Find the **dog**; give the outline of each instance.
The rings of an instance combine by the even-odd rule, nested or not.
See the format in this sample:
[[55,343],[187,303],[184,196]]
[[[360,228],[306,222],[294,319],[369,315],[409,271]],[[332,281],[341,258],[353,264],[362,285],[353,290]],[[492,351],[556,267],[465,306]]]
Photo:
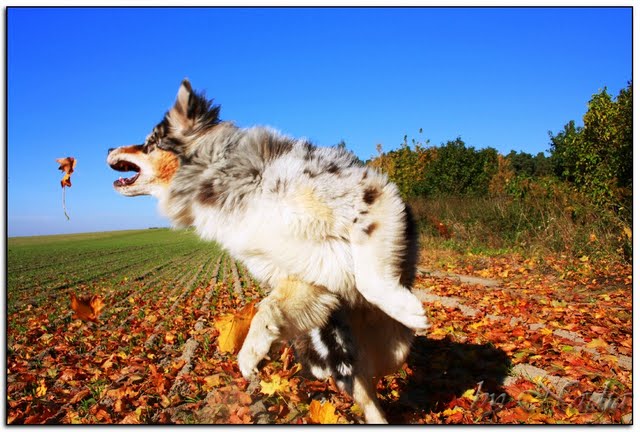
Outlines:
[[201,238],[218,242],[247,267],[254,277],[272,289],[262,300],[238,355],[238,364],[243,377],[251,379],[274,342],[280,340],[295,340],[296,351],[316,378],[334,376],[341,389],[347,391],[362,408],[367,423],[386,423],[375,394],[376,379],[397,370],[409,353],[415,330],[425,330],[428,326],[423,304],[411,292],[417,257],[415,225],[409,208],[400,197],[397,187],[382,173],[362,165],[352,153],[341,147],[318,148],[302,138],[297,140],[265,127],[242,129],[219,118],[220,107],[193,89],[186,78],[181,84],[174,105],[141,144],[109,149],[107,163],[118,172],[135,171],[135,176],[115,180],[114,189],[124,196],[153,195],[158,199],[160,211],[170,219],[174,227],[193,226]]

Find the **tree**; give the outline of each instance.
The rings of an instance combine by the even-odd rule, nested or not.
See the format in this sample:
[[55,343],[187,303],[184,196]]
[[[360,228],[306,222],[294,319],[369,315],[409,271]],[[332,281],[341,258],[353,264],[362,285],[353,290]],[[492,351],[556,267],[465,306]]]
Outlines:
[[435,149],[434,156],[425,171],[425,181],[417,189],[421,194],[430,195],[484,195],[488,192],[489,182],[498,169],[498,155],[496,149],[488,148],[478,151],[471,147],[467,147],[462,139],[459,137]]
[[550,133],[552,161],[556,173],[562,178],[573,183],[600,205],[624,206],[630,209],[631,203],[632,175],[632,90],[630,82],[627,88],[622,90],[615,100],[608,94],[606,88],[593,96],[588,105],[588,109],[583,118],[584,128],[575,127],[575,123],[571,121],[555,136]]

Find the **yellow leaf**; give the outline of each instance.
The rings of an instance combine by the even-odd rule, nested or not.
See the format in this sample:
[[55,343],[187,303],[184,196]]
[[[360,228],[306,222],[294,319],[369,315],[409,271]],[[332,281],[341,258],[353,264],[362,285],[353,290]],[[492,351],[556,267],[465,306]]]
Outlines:
[[36,393],[36,397],[42,397],[46,394],[47,390],[46,384],[44,379],[43,379],[39,381],[39,385],[37,388]]
[[313,400],[309,406],[309,413],[310,419],[313,423],[322,424],[334,424],[338,423],[339,417],[336,413],[336,409],[330,402],[326,401],[323,403],[321,403],[317,400]]
[[591,341],[585,345],[587,348],[598,348],[602,347],[603,348],[607,348],[608,344],[603,340],[599,338],[596,338]]
[[529,403],[536,403],[541,401],[530,394],[525,392],[518,396],[518,400],[521,401],[522,401]]
[[480,321],[469,325],[469,327],[473,330],[477,330],[481,327],[487,326],[485,325],[487,324],[483,321]]
[[256,312],[255,306],[255,302],[252,302],[236,313],[223,315],[215,319],[214,326],[219,331],[218,342],[218,347],[221,352],[235,353],[239,351],[249,330],[252,319]]
[[589,260],[589,257],[585,255],[583,256],[579,259],[581,262],[585,262]]
[[277,392],[285,392],[289,390],[289,380],[283,378],[279,375],[273,375],[271,382],[267,382],[262,379],[260,383],[262,393],[270,396]]
[[222,383],[219,373],[214,375],[208,376],[204,378],[205,384],[201,387],[205,391],[209,391],[215,387],[219,387]]
[[443,329],[441,328],[437,328],[432,331],[431,332],[431,337],[439,337],[444,336],[448,333]]
[[364,413],[360,407],[357,403],[355,403],[351,406],[350,411],[351,413],[358,416],[362,416]]
[[171,405],[171,401],[166,395],[162,395],[161,398],[161,406],[164,408],[166,408],[170,406]]
[[460,412],[464,411],[462,407],[457,406],[453,408],[454,409],[449,408],[441,412],[445,416],[450,416],[459,412]]
[[571,406],[568,406],[565,411],[567,418],[573,417],[574,415],[579,414],[579,410],[575,407]]
[[176,338],[175,333],[171,332],[167,332],[164,339],[166,343],[171,344],[175,341]]
[[553,333],[553,330],[545,327],[541,329],[540,328],[540,332],[544,335],[548,335]]
[[632,237],[632,231],[629,227],[625,226],[623,229],[623,231],[625,235],[628,239],[631,239]]
[[476,400],[475,399],[475,388],[472,388],[467,390],[463,393],[462,397],[472,401]]

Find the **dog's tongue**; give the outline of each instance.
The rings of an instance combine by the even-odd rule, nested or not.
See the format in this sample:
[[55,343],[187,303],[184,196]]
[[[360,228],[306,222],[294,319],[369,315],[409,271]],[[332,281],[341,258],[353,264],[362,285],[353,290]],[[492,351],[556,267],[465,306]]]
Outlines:
[[140,174],[137,174],[130,178],[124,178],[120,177],[119,179],[114,182],[117,186],[125,186],[130,185],[136,181],[139,175]]

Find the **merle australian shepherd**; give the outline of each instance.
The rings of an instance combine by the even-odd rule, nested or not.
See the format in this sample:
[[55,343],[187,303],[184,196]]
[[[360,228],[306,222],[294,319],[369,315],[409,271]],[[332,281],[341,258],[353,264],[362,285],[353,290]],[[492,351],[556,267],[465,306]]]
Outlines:
[[133,177],[116,180],[113,187],[124,196],[152,195],[158,198],[160,210],[177,227],[193,226],[201,237],[222,244],[233,257],[243,262],[255,278],[270,287],[269,295],[262,300],[238,356],[238,365],[244,378],[251,378],[275,340],[294,340],[297,354],[312,374],[322,379],[332,375],[341,389],[350,393],[363,410],[367,423],[383,423],[385,419],[376,398],[375,385],[379,378],[397,370],[408,354],[415,331],[429,327],[422,304],[411,292],[415,272],[417,249],[414,222],[395,185],[382,173],[362,165],[352,153],[340,147],[321,148],[262,127],[243,129],[219,119],[219,108],[183,80],[178,92],[176,102],[142,144],[109,149],[108,163],[115,170],[137,172]]

